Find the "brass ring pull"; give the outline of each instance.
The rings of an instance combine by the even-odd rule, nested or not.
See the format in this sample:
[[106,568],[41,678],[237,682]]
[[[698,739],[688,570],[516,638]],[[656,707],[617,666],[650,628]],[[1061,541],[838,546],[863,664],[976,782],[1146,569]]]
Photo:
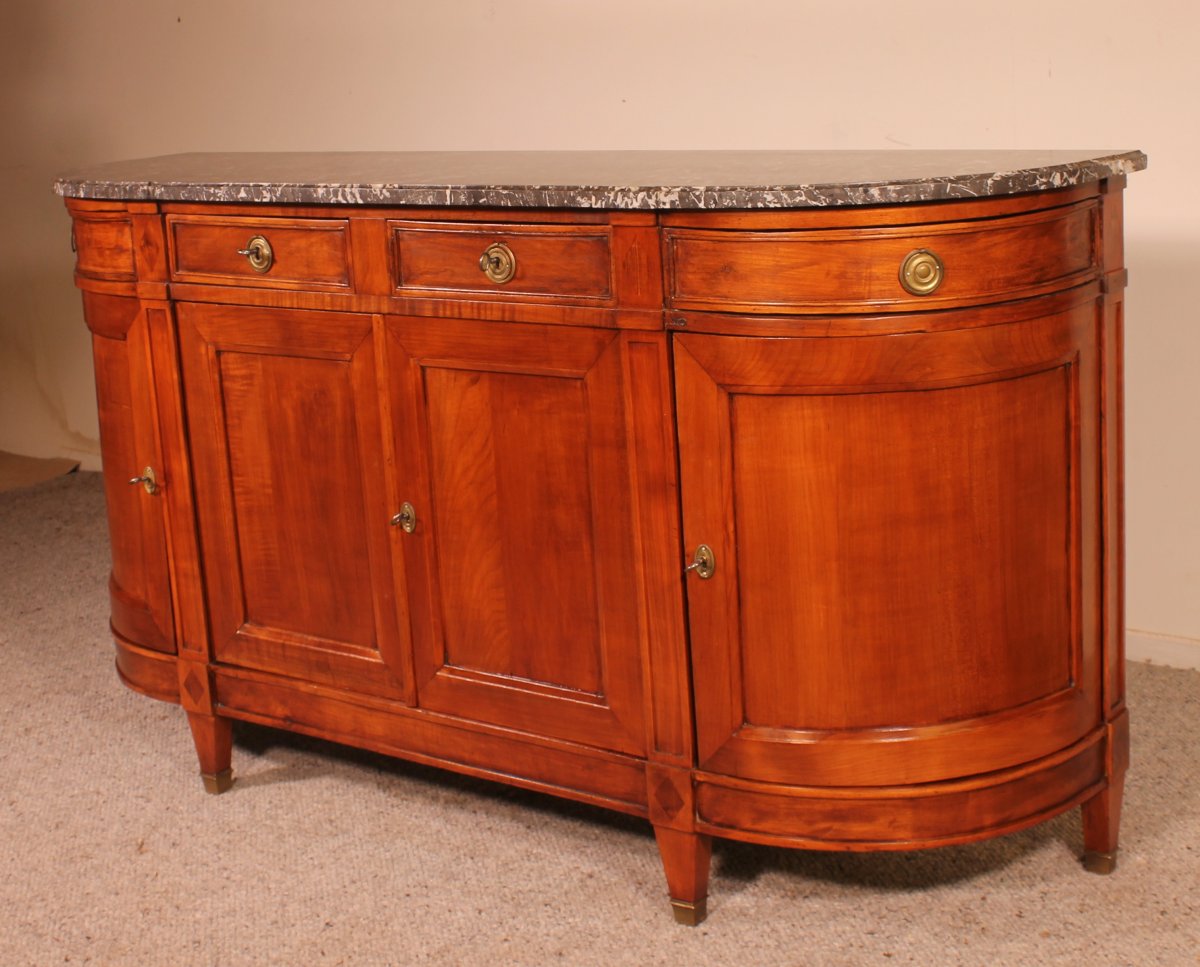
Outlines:
[[942,261],[934,252],[924,249],[911,251],[904,259],[899,270],[899,280],[903,288],[913,295],[924,296],[931,294],[940,286],[944,277],[944,267]]
[[237,254],[244,256],[248,259],[250,265],[255,272],[262,274],[268,272],[273,264],[273,251],[269,242],[264,236],[256,235],[251,238],[244,249],[237,250]]
[[488,247],[481,256],[479,262],[480,268],[491,282],[503,284],[509,281],[514,277],[516,270],[516,257],[509,247],[501,242],[495,242]]
[[152,467],[148,466],[143,469],[142,475],[133,477],[128,480],[128,485],[136,485],[141,484],[145,490],[147,494],[154,495],[158,489],[158,484],[155,472]]

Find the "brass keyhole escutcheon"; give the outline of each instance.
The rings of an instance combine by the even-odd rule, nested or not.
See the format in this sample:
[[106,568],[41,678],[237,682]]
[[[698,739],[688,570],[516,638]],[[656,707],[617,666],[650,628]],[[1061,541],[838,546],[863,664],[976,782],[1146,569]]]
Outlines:
[[244,249],[237,250],[237,254],[245,256],[253,270],[258,273],[263,274],[269,271],[273,264],[273,251],[269,242],[264,236],[256,235],[251,238]]
[[516,270],[516,256],[507,245],[501,242],[495,242],[488,247],[481,256],[479,263],[481,269],[490,281],[499,284],[503,284],[509,281],[514,277]]
[[918,249],[909,253],[902,262],[899,274],[899,280],[904,289],[913,295],[924,296],[933,293],[942,283],[944,276],[944,267],[942,261],[934,252],[924,249]]
[[394,515],[390,520],[391,526],[398,526],[406,533],[410,534],[415,531],[416,523],[416,517],[415,510],[412,504],[406,501],[402,505],[400,512]]
[[686,567],[684,571],[685,575],[693,571],[702,579],[710,579],[715,571],[715,556],[711,548],[705,544],[700,544],[696,549],[692,563]]

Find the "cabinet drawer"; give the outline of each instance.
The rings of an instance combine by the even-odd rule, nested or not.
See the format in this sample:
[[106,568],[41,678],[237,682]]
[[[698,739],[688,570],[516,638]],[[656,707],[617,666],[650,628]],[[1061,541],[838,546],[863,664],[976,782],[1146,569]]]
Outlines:
[[320,290],[346,290],[351,287],[348,224],[345,219],[254,218],[172,215],[167,217],[172,280],[179,281]]
[[1098,208],[1093,200],[1079,204],[1020,216],[926,225],[838,230],[739,231],[666,228],[664,238],[670,304],[679,309],[765,313],[900,311],[949,307],[1024,298],[1074,286],[1097,275]]
[[81,211],[74,213],[72,228],[72,244],[76,251],[76,270],[79,275],[89,278],[113,281],[133,281],[136,277],[136,270],[131,220],[125,212]]
[[421,297],[456,296],[469,292],[471,297],[577,303],[607,303],[612,299],[611,244],[608,226],[543,225],[425,222],[396,220],[389,222],[392,244],[394,286],[398,294]]

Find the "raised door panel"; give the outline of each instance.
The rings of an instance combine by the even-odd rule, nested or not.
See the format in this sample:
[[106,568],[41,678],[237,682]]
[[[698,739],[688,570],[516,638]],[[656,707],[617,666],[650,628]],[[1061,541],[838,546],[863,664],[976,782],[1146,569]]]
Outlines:
[[625,414],[624,337],[606,331],[393,317],[387,320],[398,484],[396,499],[413,503],[418,523],[410,534],[397,529],[412,593],[416,684],[420,706],[432,710],[619,751],[643,752],[642,621],[635,501],[631,492],[630,442]]
[[143,310],[135,299],[84,292],[85,315],[92,333],[102,454],[112,560],[110,587],[112,631],[127,641],[159,651],[174,652],[175,643],[162,492],[149,493],[141,486],[128,484],[148,466],[161,476],[163,468],[155,407],[148,326],[153,312],[162,315],[163,310]]
[[390,558],[372,316],[183,304],[178,309],[185,385],[215,658],[219,661],[372,693],[406,698],[409,673],[405,614],[399,610]]
[[1086,306],[1063,315],[983,329],[881,337],[768,339],[678,335],[676,355],[685,536],[690,546],[709,543],[718,562],[711,580],[688,577],[700,766],[713,772],[802,785],[884,785],[939,780],[1004,768],[1058,751],[1098,727],[1096,473],[1094,307]]

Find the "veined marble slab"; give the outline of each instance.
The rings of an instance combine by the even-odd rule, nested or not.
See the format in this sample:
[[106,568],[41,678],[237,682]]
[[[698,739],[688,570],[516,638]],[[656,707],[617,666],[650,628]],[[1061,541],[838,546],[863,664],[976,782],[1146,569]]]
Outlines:
[[64,175],[54,183],[62,196],[89,199],[207,202],[674,210],[793,208],[885,204],[990,196],[1063,188],[1144,169],[1148,159],[1141,151],[932,151],[898,150],[894,151],[702,151],[211,153],[181,154],[101,165]]

